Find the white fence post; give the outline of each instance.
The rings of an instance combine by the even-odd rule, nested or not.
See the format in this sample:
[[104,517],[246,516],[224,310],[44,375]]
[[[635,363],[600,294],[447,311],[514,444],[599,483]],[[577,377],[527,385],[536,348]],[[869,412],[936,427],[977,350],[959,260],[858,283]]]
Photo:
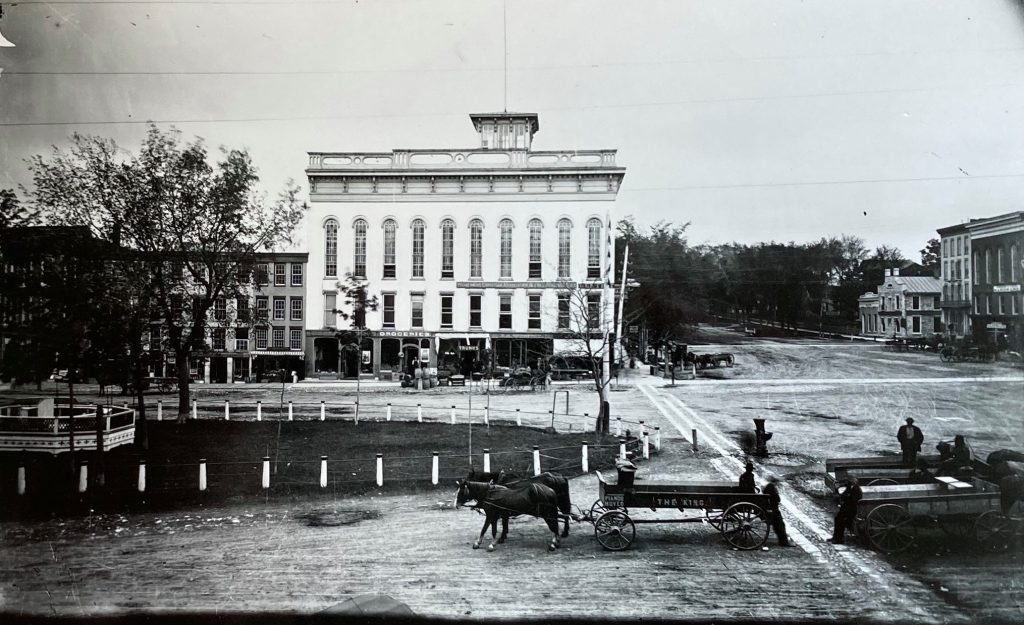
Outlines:
[[535,476],[540,475],[541,471],[541,462],[539,446],[534,445],[533,450],[533,456],[534,474]]
[[644,430],[643,433],[643,459],[650,459],[649,435],[648,431]]
[[418,403],[417,406],[417,421],[421,423],[422,423],[423,419],[423,416],[422,405]]
[[288,401],[288,421],[293,421],[293,405],[292,401]]
[[626,459],[626,443],[625,439],[619,439],[620,445],[620,452],[619,454],[621,459]]
[[257,400],[256,413],[256,417],[257,421],[261,421],[262,419],[262,402],[259,400]]
[[229,400],[225,400],[224,405],[224,415],[225,421],[226,421],[230,420],[230,413]]
[[616,419],[615,436],[620,437],[621,437],[622,433],[622,428],[621,417],[617,417]]
[[390,422],[392,417],[392,407],[391,402],[387,403],[386,412],[386,421]]
[[199,460],[199,490],[202,492],[206,491],[207,487],[207,472],[206,459],[204,458]]
[[484,425],[489,426],[489,407],[485,405],[483,413],[484,421]]
[[587,441],[582,441],[581,446],[581,468],[583,473],[589,473],[588,443]]
[[360,409],[358,400],[357,399],[354,403],[354,423],[358,425],[359,417],[359,409]]
[[79,474],[78,493],[86,493],[88,486],[88,461],[82,460],[79,467]]
[[515,410],[516,414],[516,422],[517,426],[522,426],[521,414],[521,410],[520,408],[516,408]]
[[263,464],[262,477],[262,487],[267,490],[270,486],[270,457],[264,456],[262,464]]
[[325,421],[326,415],[326,410],[325,401],[321,399],[320,412],[320,421]]
[[376,483],[378,487],[382,487],[384,482],[383,473],[383,453],[376,453]]
[[146,458],[139,458],[139,478],[136,482],[138,488],[140,493],[146,492]]
[[328,458],[325,454],[320,457],[321,461],[320,466],[320,478],[319,482],[321,488],[326,488],[327,484],[327,462]]
[[24,495],[26,492],[26,470],[24,464],[19,464],[17,471],[17,489],[18,495]]
[[156,421],[162,421],[163,413],[163,407],[162,400],[157,400],[157,406]]
[[433,485],[438,485],[439,481],[439,452],[435,451],[433,452],[432,463],[431,480]]
[[451,424],[454,425],[456,424],[456,407],[454,404],[452,407],[451,405],[451,410],[450,414]]
[[192,417],[193,419],[197,419],[197,400],[193,399],[192,406]]
[[483,471],[488,473],[491,471],[490,452],[486,447],[483,451]]

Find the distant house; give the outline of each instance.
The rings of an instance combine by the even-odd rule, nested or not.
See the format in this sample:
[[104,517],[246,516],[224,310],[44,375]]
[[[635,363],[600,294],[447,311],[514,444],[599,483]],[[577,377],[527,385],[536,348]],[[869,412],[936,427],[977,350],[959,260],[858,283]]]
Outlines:
[[942,331],[940,300],[943,286],[939,279],[928,276],[903,276],[899,268],[885,270],[883,283],[878,286],[877,293],[866,293],[859,298],[861,327],[863,335],[913,338],[927,337]]

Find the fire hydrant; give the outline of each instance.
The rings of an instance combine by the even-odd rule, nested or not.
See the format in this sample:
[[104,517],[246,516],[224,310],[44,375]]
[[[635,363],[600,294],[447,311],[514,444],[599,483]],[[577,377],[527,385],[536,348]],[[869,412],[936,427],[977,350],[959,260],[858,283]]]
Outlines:
[[773,433],[765,431],[765,418],[755,418],[753,420],[755,424],[755,455],[763,457],[768,455],[767,445],[767,441],[772,438]]

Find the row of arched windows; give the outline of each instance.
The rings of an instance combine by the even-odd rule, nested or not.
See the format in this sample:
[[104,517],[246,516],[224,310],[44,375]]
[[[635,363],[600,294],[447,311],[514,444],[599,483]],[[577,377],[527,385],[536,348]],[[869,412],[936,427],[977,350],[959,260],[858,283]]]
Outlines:
[[[542,244],[543,222],[535,217],[527,225],[529,240],[528,277],[539,280],[542,276]],[[455,221],[445,218],[440,224],[441,234],[441,279],[454,278],[455,248]],[[601,274],[601,239],[602,223],[598,218],[592,218],[587,223],[588,240],[587,261],[587,278],[599,278]],[[572,221],[563,217],[557,223],[558,242],[557,253],[557,278],[570,278]],[[472,219],[469,223],[469,256],[470,278],[482,278],[484,222],[480,219]],[[511,219],[505,218],[498,223],[499,237],[498,259],[500,278],[512,278],[512,234],[514,225]],[[397,260],[396,243],[397,221],[389,218],[383,222],[383,278],[397,277]],[[425,220],[417,218],[412,221],[411,274],[413,278],[424,278],[425,234]],[[325,278],[338,277],[338,221],[331,218],[324,222],[325,250]],[[353,273],[359,277],[366,277],[366,239],[368,231],[367,221],[361,218],[353,222]]]

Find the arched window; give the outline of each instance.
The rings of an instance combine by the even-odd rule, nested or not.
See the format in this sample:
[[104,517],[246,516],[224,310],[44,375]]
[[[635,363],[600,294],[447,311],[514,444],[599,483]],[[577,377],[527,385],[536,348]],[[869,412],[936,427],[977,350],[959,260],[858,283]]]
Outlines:
[[985,275],[983,281],[984,284],[993,284],[993,275],[991,261],[991,250],[986,248],[985,252],[984,263]]
[[1001,246],[997,251],[997,283],[1004,283],[1004,261],[1005,263],[1004,251]]
[[567,219],[562,219],[557,223],[558,233],[558,278],[570,278],[571,245],[571,235],[572,223]]
[[979,255],[977,251],[974,251],[972,257],[973,265],[972,269],[973,273],[973,285],[980,285],[979,260]]
[[483,223],[480,219],[475,219],[470,222],[470,278],[482,278],[482,237]]
[[397,224],[395,220],[391,219],[387,219],[383,224],[383,278],[396,278],[396,238]]
[[454,278],[454,234],[455,224],[453,220],[449,219],[444,219],[441,224],[442,237],[441,256],[441,279],[450,279]]
[[602,226],[600,220],[594,218],[589,220],[587,224],[588,234],[588,254],[587,277],[590,279],[601,277],[601,232]]
[[325,238],[325,277],[337,277],[338,227],[338,223],[335,219],[330,219],[324,224]]
[[1014,283],[1018,282],[1019,270],[1020,258],[1017,244],[1015,243],[1010,246],[1010,281]]
[[542,279],[542,231],[543,227],[542,222],[538,219],[533,219],[528,223],[529,235],[529,272],[528,277],[531,279]]
[[511,220],[506,218],[499,222],[500,244],[500,278],[512,278],[512,234],[513,224]]
[[353,223],[354,237],[354,243],[353,272],[354,276],[361,278],[366,278],[366,245],[367,223],[364,219],[358,219]]
[[413,240],[412,251],[412,278],[420,278],[424,277],[424,237],[425,225],[422,219],[415,219],[412,223]]

